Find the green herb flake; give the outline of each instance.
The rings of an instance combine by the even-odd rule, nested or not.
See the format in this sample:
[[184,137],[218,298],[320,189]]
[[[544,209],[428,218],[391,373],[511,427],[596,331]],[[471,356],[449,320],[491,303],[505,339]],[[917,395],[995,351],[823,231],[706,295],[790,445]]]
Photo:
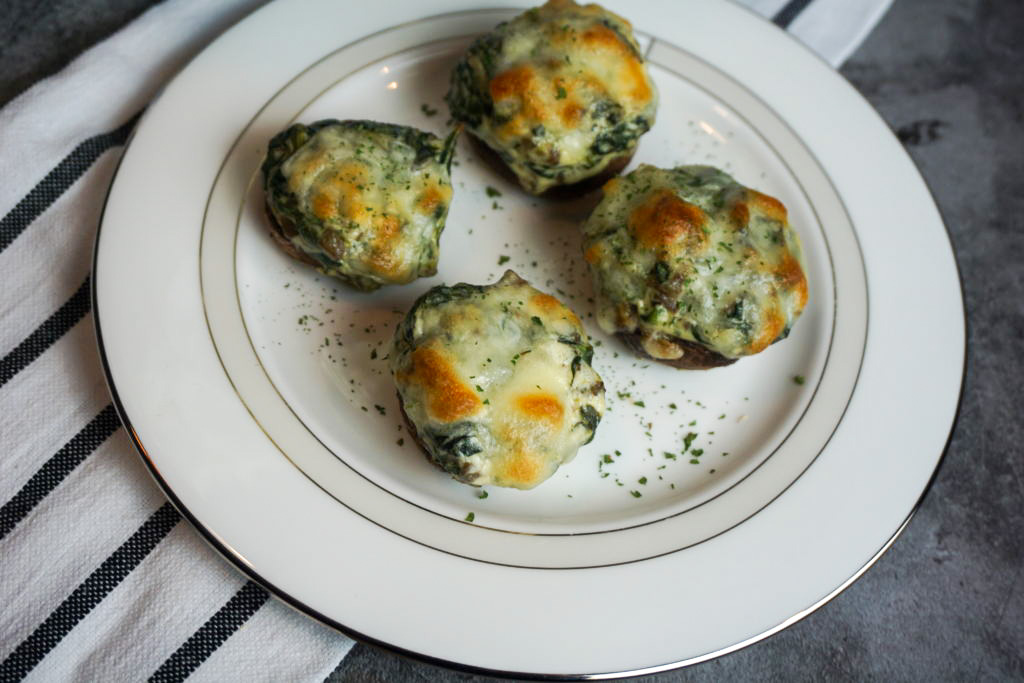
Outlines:
[[500,255],[497,262],[498,266],[503,265],[511,260],[509,256],[505,255]]
[[664,452],[664,458],[672,460],[676,460],[678,456],[676,454],[669,452]]
[[564,87],[558,86],[556,94],[556,99],[565,99],[567,96],[567,92]]
[[402,446],[404,445],[404,438],[399,438],[396,442],[397,445],[401,447]]
[[386,411],[385,407],[377,404],[374,404],[374,408],[376,409],[379,414],[383,416],[386,415]]
[[642,485],[646,485],[647,481],[647,478],[645,477],[640,477],[642,478],[638,479],[638,483]]
[[677,405],[675,403],[671,403],[667,405],[670,409],[675,410],[677,409]]
[[795,375],[792,379],[795,384],[800,385],[804,385],[806,380],[804,376],[800,375]]
[[423,103],[420,108],[421,112],[427,117],[431,117],[437,114],[438,110],[429,106],[427,103]]
[[489,495],[487,491],[483,490],[481,490],[477,495],[478,500],[479,499],[486,499]]
[[531,321],[535,324],[543,326],[543,324],[541,320],[538,316],[531,316]]
[[604,454],[602,457],[602,462],[605,463],[612,463],[613,461],[612,457],[608,454]]
[[704,454],[704,450],[703,449],[695,448],[690,451],[691,455],[694,457],[699,457]]
[[372,349],[370,355],[370,359],[374,361],[377,357],[377,353],[376,349]]
[[635,401],[632,403],[636,406],[643,408],[645,407],[645,403],[642,401]]
[[639,491],[631,490],[630,493],[634,498],[640,498],[642,495]]
[[485,192],[487,196],[493,198],[502,196],[502,193],[494,187],[488,185],[485,188]]
[[691,445],[698,435],[698,433],[690,432],[686,434],[683,440],[684,444],[684,453],[688,451]]
[[474,522],[475,518],[475,514],[473,512],[469,512],[465,518],[466,523],[467,522]]

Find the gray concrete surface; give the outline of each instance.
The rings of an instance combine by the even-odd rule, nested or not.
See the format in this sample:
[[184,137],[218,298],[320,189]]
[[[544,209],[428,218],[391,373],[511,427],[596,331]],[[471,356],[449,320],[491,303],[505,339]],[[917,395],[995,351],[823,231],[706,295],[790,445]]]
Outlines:
[[[641,679],[658,682],[733,680],[1024,680],[1024,429],[1022,425],[1024,366],[1024,40],[1024,4],[1016,0],[897,0],[888,15],[842,70],[899,135],[929,184],[947,223],[963,277],[968,320],[968,367],[960,416],[945,460],[924,503],[904,534],[866,575],[826,606],[787,630],[736,653],[698,666]],[[106,35],[150,4],[149,0],[96,0],[37,3],[27,0],[2,0],[0,15],[0,105],[37,79],[57,70],[82,49]],[[488,679],[415,662],[359,644],[330,677],[333,682],[436,681],[480,681]]]

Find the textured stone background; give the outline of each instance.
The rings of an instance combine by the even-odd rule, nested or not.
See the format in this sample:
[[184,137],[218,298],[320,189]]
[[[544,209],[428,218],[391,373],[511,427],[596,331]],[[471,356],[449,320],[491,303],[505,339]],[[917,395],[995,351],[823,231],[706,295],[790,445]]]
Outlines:
[[[692,668],[642,679],[659,683],[743,679],[774,680],[1024,680],[1024,440],[1022,387],[1024,380],[1024,45],[1024,3],[1019,0],[896,0],[892,10],[841,71],[876,108],[907,147],[931,188],[946,221],[962,273],[968,320],[968,367],[960,415],[947,456],[924,503],[900,539],[863,578],[823,608],[787,630],[739,652]],[[152,0],[50,0],[0,0],[0,106],[144,10]],[[340,682],[411,681],[484,681],[482,677],[439,669],[359,644],[329,679]]]

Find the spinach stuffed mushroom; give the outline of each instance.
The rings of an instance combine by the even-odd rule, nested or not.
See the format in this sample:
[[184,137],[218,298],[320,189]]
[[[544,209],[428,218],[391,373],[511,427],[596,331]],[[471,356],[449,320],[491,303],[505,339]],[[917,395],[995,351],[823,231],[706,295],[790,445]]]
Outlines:
[[571,461],[580,446],[590,442],[604,411],[604,384],[590,365],[593,352],[577,316],[555,298],[535,289],[510,270],[497,283],[485,287],[465,284],[435,287],[420,297],[396,330],[389,361],[409,429],[432,461],[462,483],[530,489],[549,478],[561,464]]
[[496,152],[528,192],[539,194],[554,187],[612,175],[628,164],[640,136],[653,125],[658,98],[628,21],[594,4],[581,6],[570,0],[550,0],[547,4],[527,11],[476,40],[453,71],[447,99],[453,118],[465,123],[470,132]]
[[682,166],[668,171],[644,164],[630,174],[610,181],[603,188],[604,196],[584,225],[584,256],[593,273],[598,302],[598,322],[605,331],[618,334],[639,354],[683,368],[706,368],[730,364],[740,357],[757,353],[787,336],[806,304],[808,293],[800,240],[788,223],[786,208],[776,199],[741,185],[724,172],[708,166]]
[[359,290],[370,291],[388,284],[401,284],[436,273],[440,235],[444,227],[451,198],[450,165],[454,151],[455,132],[445,140],[413,128],[376,122],[324,120],[308,125],[296,124],[272,138],[262,167],[266,206],[276,240],[289,254]]

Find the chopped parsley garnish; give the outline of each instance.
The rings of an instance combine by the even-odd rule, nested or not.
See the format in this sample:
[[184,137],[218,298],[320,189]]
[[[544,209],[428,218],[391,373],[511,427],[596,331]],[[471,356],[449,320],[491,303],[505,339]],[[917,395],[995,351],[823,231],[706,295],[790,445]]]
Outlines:
[[469,512],[465,518],[466,523],[467,522],[473,522],[475,519],[475,515],[473,512]]
[[438,112],[438,110],[430,107],[427,103],[423,103],[420,108],[422,113],[426,116],[429,117],[436,115]]
[[378,411],[379,414],[383,416],[386,415],[386,411],[385,407],[377,404],[374,404],[374,408]]
[[489,495],[487,491],[483,490],[481,490],[476,496],[480,499],[486,499]]
[[493,198],[502,196],[502,193],[494,187],[488,185],[485,188],[485,192],[487,196]]
[[664,452],[664,456],[666,459],[675,460],[677,459],[677,455],[673,453],[669,452],[665,451],[667,452]]
[[693,432],[688,432],[684,438],[684,453],[689,450],[690,446],[698,435]]
[[510,261],[510,257],[506,255],[500,255],[498,259],[497,263],[499,266],[504,264]]
[[642,496],[642,495],[639,491],[631,490],[630,493],[633,497],[638,498]]
[[645,477],[640,477],[642,478],[638,479],[638,483],[642,485],[646,485],[647,481],[647,478]]
[[565,99],[567,96],[567,92],[564,87],[558,86],[556,95],[556,99]]
[[645,407],[645,403],[642,401],[634,401],[633,404],[637,406],[642,408]]
[[804,376],[800,375],[795,375],[793,378],[793,382],[798,385],[804,385],[806,380]]
[[602,461],[605,463],[612,463],[613,461],[612,457],[608,454],[604,454],[602,457]]
[[671,403],[667,405],[670,409],[675,410],[677,409],[677,405],[675,403]]

